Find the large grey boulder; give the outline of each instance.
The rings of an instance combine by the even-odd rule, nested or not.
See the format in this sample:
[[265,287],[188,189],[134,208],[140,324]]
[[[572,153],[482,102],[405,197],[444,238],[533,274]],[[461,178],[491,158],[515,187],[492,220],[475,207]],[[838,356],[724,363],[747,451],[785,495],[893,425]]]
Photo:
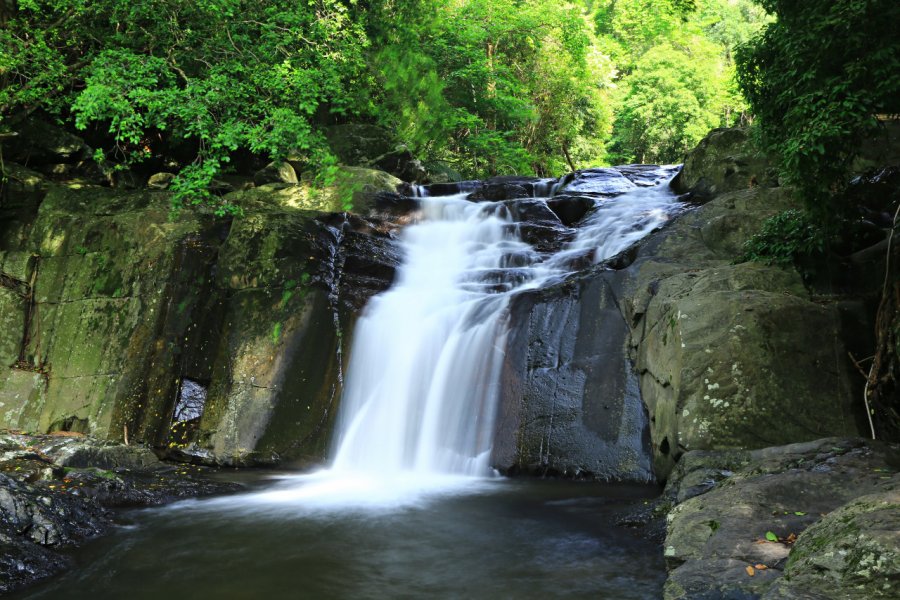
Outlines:
[[703,206],[678,218],[672,225],[647,239],[637,251],[634,262],[620,274],[620,305],[631,328],[632,355],[640,378],[641,394],[648,409],[656,473],[663,479],[683,452],[699,449],[756,448],[829,436],[856,435],[858,407],[853,405],[855,377],[844,343],[846,305],[811,296],[795,270],[753,263],[733,264],[744,242],[772,215],[795,205],[790,189],[757,187],[721,195]]
[[675,506],[669,511],[664,553],[670,573],[664,590],[666,600],[706,598],[792,598],[893,598],[896,590],[890,587],[900,569],[897,553],[898,493],[900,489],[899,447],[857,439],[831,438],[753,451],[689,452],[684,456],[667,485],[664,498]]
[[685,157],[683,169],[672,183],[678,193],[693,192],[698,199],[707,200],[717,195],[728,192],[748,189],[759,186],[768,187],[777,186],[777,173],[767,156],[754,145],[747,128],[722,128],[713,130]]

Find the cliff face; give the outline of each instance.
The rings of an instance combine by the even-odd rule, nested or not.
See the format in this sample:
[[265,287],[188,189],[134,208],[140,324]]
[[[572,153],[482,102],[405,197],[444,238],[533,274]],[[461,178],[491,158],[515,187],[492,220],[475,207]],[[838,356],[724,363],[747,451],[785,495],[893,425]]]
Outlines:
[[[0,427],[30,431],[75,431],[106,439],[138,441],[196,454],[220,462],[248,463],[322,456],[340,383],[343,324],[370,294],[388,286],[397,257],[389,251],[389,225],[307,209],[308,194],[279,194],[277,187],[242,201],[249,214],[230,223],[187,210],[171,220],[167,191],[119,191],[89,185],[55,184],[24,168],[12,167],[12,182],[0,211],[0,313],[4,324],[0,341]],[[350,172],[370,196],[399,182],[384,174],[361,170]],[[351,286],[361,263],[367,265],[365,282]]]

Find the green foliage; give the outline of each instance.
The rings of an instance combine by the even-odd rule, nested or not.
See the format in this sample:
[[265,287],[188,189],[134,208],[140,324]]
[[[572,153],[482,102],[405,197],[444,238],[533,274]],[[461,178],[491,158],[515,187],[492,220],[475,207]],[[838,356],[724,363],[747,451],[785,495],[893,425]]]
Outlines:
[[[66,118],[71,117],[79,130],[97,126],[107,129],[113,144],[105,154],[129,164],[175,148],[193,157],[174,184],[176,206],[211,202],[208,184],[240,148],[278,160],[290,154],[317,162],[328,152],[323,137],[316,132],[315,119],[322,110],[336,115],[357,112],[365,104],[364,87],[353,83],[366,80],[365,50],[369,44],[354,0],[318,0],[302,3],[280,0],[245,1],[229,0],[130,2],[122,0],[19,0],[18,10],[0,32],[0,46],[10,50],[0,55],[0,73],[7,84],[0,91],[0,117],[13,118],[38,108]],[[233,212],[234,207],[215,203],[218,213]]]
[[422,10],[435,18],[416,24],[420,34],[413,43],[408,35],[392,34],[392,42],[376,54],[377,74],[381,95],[378,99],[380,121],[390,129],[401,132],[403,138],[425,161],[441,161],[467,177],[506,173],[553,173],[567,168],[567,161],[593,163],[603,160],[603,143],[609,132],[610,113],[603,91],[614,71],[608,58],[596,51],[590,25],[579,5],[532,0],[472,0],[449,3],[433,1],[422,3]]
[[836,193],[843,187],[862,140],[878,132],[877,113],[900,113],[900,38],[897,34],[897,24],[900,20],[900,4],[894,0],[836,0],[832,2],[799,3],[792,0],[760,0],[763,7],[777,16],[761,33],[739,49],[737,56],[739,83],[759,120],[763,143],[780,156],[784,177],[800,189],[809,208],[821,222],[835,222],[847,208],[839,203]]
[[306,162],[320,185],[331,185],[337,166],[322,132],[326,126],[347,121],[379,123],[427,164],[452,177],[476,177],[505,173],[550,175],[616,160],[676,161],[713,126],[732,124],[743,112],[743,103],[731,82],[731,44],[747,40],[764,16],[749,0],[615,0],[552,2],[545,0],[305,0],[215,0],[140,2],[121,0],[19,0],[0,12],[0,123],[9,127],[36,110],[87,133],[103,170],[176,162],[173,209],[203,204],[222,216],[240,212],[210,191],[210,184],[238,161],[291,159]]
[[794,266],[807,279],[815,273],[814,264],[824,256],[826,237],[824,231],[811,217],[808,213],[796,210],[788,210],[766,219],[760,232],[751,237],[744,245],[744,251],[740,261],[756,261],[771,265]]
[[744,40],[764,22],[765,15],[748,0],[700,0],[696,2],[674,2],[670,0],[608,0],[594,12],[598,30],[601,34],[600,45],[613,57],[620,72],[616,93],[612,95],[616,115],[609,155],[613,162],[678,162],[711,128],[736,124],[745,117],[744,103],[735,85],[731,50],[733,43]]
[[726,87],[720,80],[721,76],[716,70],[715,55],[719,49],[699,38],[694,41],[692,52],[684,52],[668,44],[658,45],[647,52],[636,62],[634,72],[627,79],[614,131],[615,137],[614,143],[622,162],[677,162],[711,129],[719,125],[721,120],[718,110],[723,103],[722,96]]

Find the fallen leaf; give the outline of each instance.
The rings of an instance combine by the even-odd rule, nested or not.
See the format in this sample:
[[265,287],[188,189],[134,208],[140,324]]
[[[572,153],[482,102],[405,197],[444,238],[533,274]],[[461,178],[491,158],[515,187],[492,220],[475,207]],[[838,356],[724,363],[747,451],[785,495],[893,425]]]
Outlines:
[[783,541],[788,544],[792,544],[796,541],[797,537],[796,533],[792,533]]
[[755,570],[753,566],[748,565],[745,569],[748,576],[753,577],[755,574]]
[[778,540],[778,536],[774,533],[771,531],[767,531],[765,535],[766,540],[773,542],[777,542]]
[[756,570],[765,570],[769,568],[766,565],[762,564],[756,564],[755,567]]
[[794,515],[799,516],[804,516],[808,513],[800,511],[796,511],[795,510]]

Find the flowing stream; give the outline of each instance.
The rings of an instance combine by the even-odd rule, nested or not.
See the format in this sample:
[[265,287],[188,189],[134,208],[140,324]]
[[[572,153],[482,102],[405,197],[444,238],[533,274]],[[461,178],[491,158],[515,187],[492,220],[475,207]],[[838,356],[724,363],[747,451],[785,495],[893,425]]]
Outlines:
[[249,493],[124,513],[125,524],[113,535],[92,544],[75,556],[83,568],[17,596],[24,598],[383,598],[406,597],[524,598],[567,597],[636,599],[660,597],[664,572],[661,548],[615,522],[657,491],[652,487],[505,480],[494,475],[490,461],[511,298],[517,293],[562,280],[586,258],[597,263],[629,247],[680,210],[666,183],[674,172],[670,167],[614,198],[599,194],[571,240],[557,253],[542,253],[523,241],[507,203],[470,201],[462,194],[422,199],[422,219],[403,230],[401,242],[405,258],[391,289],[373,298],[357,323],[331,468],[305,475],[284,474],[255,483]]

